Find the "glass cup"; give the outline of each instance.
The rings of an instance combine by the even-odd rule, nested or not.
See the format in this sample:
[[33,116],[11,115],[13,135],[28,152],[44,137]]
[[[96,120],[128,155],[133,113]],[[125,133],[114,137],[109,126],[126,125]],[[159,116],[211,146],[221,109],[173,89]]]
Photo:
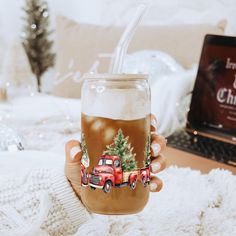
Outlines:
[[82,89],[81,145],[83,153],[81,161],[81,197],[84,204],[91,212],[103,214],[129,214],[136,213],[142,210],[148,201],[149,195],[148,185],[150,181],[150,90],[147,76],[137,74],[86,74]]

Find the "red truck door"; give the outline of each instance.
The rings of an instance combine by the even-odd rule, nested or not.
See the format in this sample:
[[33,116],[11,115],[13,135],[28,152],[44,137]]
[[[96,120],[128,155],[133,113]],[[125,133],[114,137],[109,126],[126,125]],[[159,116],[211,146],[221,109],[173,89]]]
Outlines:
[[123,180],[122,179],[122,173],[121,162],[119,158],[117,158],[116,160],[115,158],[113,165],[114,165],[113,169],[114,167],[114,174],[115,180],[115,184],[121,184]]

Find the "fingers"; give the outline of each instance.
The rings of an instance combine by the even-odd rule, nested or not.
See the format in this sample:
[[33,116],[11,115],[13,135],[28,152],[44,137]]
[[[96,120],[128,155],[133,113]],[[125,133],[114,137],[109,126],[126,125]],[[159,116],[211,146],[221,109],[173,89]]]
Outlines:
[[70,140],[70,141],[66,143],[65,148],[66,158],[66,162],[70,163],[79,162],[82,156],[82,152],[80,144],[80,142],[75,140]]
[[162,152],[163,152],[166,146],[167,141],[166,140],[164,137],[165,136],[154,134],[156,133],[152,133],[151,136],[151,142],[152,140],[151,147],[151,155],[152,157],[156,157]]
[[[157,135],[157,122],[156,118],[152,113],[151,115],[151,128],[150,126],[151,134],[151,172],[153,173],[157,173],[165,169],[166,165],[166,161],[165,156],[161,154],[164,150],[166,147],[167,140],[161,135]],[[163,184],[162,180],[155,176],[152,176],[151,179],[150,183],[149,188],[151,192],[159,192],[162,188]]]
[[153,173],[157,173],[165,169],[166,167],[166,157],[165,159],[164,155],[160,154],[160,155],[151,161],[151,172]]
[[75,140],[70,140],[72,141],[67,142],[65,148],[66,154],[65,173],[66,176],[71,184],[71,185],[75,192],[78,196],[80,199],[81,183],[81,167],[80,160],[82,156],[82,152],[81,147],[79,142]]
[[156,118],[152,113],[151,116],[151,127],[150,125],[151,133],[151,143],[152,141],[151,148],[151,155],[152,157],[156,157],[165,149],[167,141],[164,137],[164,136],[156,134],[157,130],[157,122]]
[[157,130],[157,119],[156,118],[152,113],[150,119],[151,127],[150,128],[151,132],[156,132]]
[[150,180],[149,188],[151,192],[158,192],[162,189],[163,185],[163,184],[162,180],[155,176],[151,177],[151,182]]

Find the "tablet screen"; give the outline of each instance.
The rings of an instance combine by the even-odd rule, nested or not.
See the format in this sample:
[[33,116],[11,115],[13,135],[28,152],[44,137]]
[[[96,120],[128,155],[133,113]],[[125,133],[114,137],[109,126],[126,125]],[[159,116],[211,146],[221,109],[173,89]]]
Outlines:
[[201,56],[198,71],[191,102],[190,109],[188,116],[188,122],[190,126],[211,129],[231,135],[236,135],[236,37],[221,36],[211,35],[207,35],[205,38]]

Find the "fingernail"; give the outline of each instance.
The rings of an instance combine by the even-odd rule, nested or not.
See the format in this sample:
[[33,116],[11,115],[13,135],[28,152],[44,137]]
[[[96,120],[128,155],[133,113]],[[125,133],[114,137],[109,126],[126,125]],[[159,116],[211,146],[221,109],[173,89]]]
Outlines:
[[155,129],[156,131],[157,128],[157,123],[155,119],[153,119],[151,120],[151,124]]
[[153,156],[156,157],[159,153],[161,149],[161,148],[160,144],[156,143],[152,143],[151,146],[151,147],[153,151]]
[[81,152],[81,148],[77,146],[73,147],[70,151],[70,157],[72,161],[74,160],[77,154]]
[[155,191],[157,188],[157,184],[155,183],[150,183],[150,189],[151,191]]
[[152,172],[156,172],[160,170],[161,166],[159,162],[155,162],[151,164]]

